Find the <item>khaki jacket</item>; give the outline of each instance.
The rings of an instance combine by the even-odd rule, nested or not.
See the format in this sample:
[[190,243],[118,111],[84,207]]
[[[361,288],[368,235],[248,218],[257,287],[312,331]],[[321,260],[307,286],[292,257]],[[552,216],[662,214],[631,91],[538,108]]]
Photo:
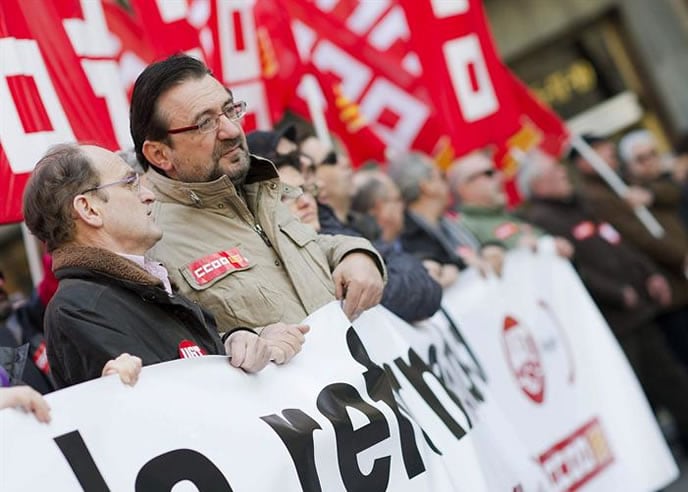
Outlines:
[[244,202],[226,175],[212,182],[186,183],[172,180],[151,169],[145,174],[157,200],[153,206],[155,219],[163,231],[163,238],[147,255],[165,264],[172,279],[186,296],[212,312],[217,321],[218,331],[224,332],[240,326],[259,328],[275,322],[297,323],[323,305],[335,299],[335,290],[331,272],[348,252],[362,250],[372,255],[384,276],[384,263],[367,239],[344,236],[319,235],[310,226],[300,223],[281,202],[281,184],[272,162],[254,156],[243,189]]

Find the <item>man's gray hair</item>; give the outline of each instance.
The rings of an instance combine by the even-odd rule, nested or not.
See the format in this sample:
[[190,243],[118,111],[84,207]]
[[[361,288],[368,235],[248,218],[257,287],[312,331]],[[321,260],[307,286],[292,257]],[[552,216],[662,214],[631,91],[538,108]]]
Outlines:
[[422,153],[412,152],[402,154],[391,159],[388,164],[388,174],[400,189],[401,196],[406,204],[413,202],[418,199],[421,193],[420,186],[420,181],[424,180],[430,177],[432,170],[431,166],[427,161],[428,157]]
[[533,149],[526,154],[520,159],[516,179],[516,184],[521,196],[525,199],[530,199],[532,196],[532,184],[542,173],[544,168],[543,164],[548,157],[540,149]]
[[351,204],[352,210],[361,213],[368,213],[375,205],[378,199],[384,199],[385,189],[383,181],[378,175],[382,172],[378,170],[369,171],[365,170],[358,172],[354,177],[354,193]]
[[634,160],[633,148],[639,144],[650,144],[656,147],[656,141],[652,133],[647,130],[642,129],[633,131],[627,134],[620,140],[618,150],[619,148],[619,154],[624,164],[628,164]]

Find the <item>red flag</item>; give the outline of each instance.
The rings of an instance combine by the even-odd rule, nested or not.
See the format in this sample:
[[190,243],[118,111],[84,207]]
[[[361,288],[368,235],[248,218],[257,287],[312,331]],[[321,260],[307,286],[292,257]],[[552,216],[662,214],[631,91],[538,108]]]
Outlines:
[[21,197],[26,180],[36,162],[49,147],[58,143],[73,141],[95,142],[111,150],[130,145],[125,93],[119,81],[117,59],[119,45],[112,39],[104,20],[101,3],[72,1],[42,3],[40,15],[36,15],[34,3],[17,0],[7,0],[0,3],[0,61],[0,99],[2,103],[2,119],[0,123],[0,195],[3,199],[0,209],[0,223],[21,220]]

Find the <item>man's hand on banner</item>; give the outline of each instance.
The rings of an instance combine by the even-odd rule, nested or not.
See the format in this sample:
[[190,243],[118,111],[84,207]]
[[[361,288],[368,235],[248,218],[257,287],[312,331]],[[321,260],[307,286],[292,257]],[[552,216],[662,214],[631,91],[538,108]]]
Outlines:
[[252,373],[260,371],[269,363],[271,352],[268,342],[253,332],[241,330],[233,332],[224,343],[227,355],[230,355],[230,364],[235,367],[243,369],[247,372]]
[[133,386],[137,383],[142,366],[142,361],[139,357],[131,355],[127,353],[123,353],[116,358],[111,360],[106,363],[103,369],[102,374],[103,377],[113,374],[118,374],[122,382],[126,385]]
[[287,324],[280,322],[265,326],[259,336],[268,343],[271,352],[270,359],[278,364],[283,364],[289,361],[300,351],[305,340],[305,335],[310,329],[309,325],[301,324]]
[[384,286],[382,277],[373,259],[366,253],[354,252],[346,255],[335,269],[332,274],[335,285],[337,299],[344,299],[343,309],[348,318],[352,320],[357,318],[364,311],[380,303]]

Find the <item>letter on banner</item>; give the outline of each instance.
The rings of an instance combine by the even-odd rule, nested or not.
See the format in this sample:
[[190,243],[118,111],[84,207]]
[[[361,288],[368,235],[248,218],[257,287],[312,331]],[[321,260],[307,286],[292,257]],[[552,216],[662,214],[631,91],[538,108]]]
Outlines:
[[[125,89],[121,82],[117,63],[113,60],[104,60],[82,59],[81,64],[88,80],[96,96],[103,98],[106,104],[115,135],[120,148],[127,148],[133,145],[129,130],[129,105]],[[64,19],[63,25],[76,54],[81,57],[105,57],[112,58],[116,57],[121,45],[114,35],[109,32],[101,2],[81,0],[80,4],[84,19]]]
[[431,0],[434,15],[439,18],[447,17],[466,13],[469,9],[469,5],[468,0],[455,0],[451,1],[443,0]]
[[253,13],[253,3],[239,0],[217,2],[218,35],[221,52],[223,78],[226,83],[233,84],[244,81],[257,79],[261,76],[260,69],[256,32]]
[[466,122],[473,122],[484,118],[496,112],[499,107],[483,55],[478,36],[474,34],[466,36],[446,42],[443,48],[445,59],[459,103],[462,114]]
[[376,133],[388,143],[405,147],[415,140],[421,127],[425,124],[429,111],[425,105],[414,97],[385,79],[377,78],[361,102],[360,107],[361,113],[372,122],[377,122],[383,113],[392,113],[396,118],[393,129],[380,123],[373,123]]
[[[0,106],[2,110],[2,121],[0,125],[0,139],[14,175],[30,172],[47,148],[62,142],[76,140],[68,120],[49,76],[37,43],[33,40],[20,40],[8,37],[0,40]],[[34,104],[42,104],[49,121],[49,129],[32,132],[26,132],[18,107],[10,90],[8,79],[14,76],[25,76],[33,79],[38,95],[38,100],[30,102]]]

